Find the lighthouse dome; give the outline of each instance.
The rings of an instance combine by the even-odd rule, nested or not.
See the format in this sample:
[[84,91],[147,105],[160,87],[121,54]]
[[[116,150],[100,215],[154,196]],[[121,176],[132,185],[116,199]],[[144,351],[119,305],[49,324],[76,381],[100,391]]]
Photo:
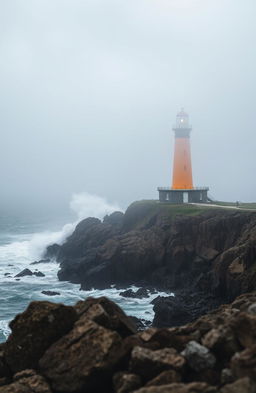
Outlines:
[[185,112],[183,108],[182,108],[180,112],[178,112],[176,119],[176,128],[188,128],[189,126],[189,115]]

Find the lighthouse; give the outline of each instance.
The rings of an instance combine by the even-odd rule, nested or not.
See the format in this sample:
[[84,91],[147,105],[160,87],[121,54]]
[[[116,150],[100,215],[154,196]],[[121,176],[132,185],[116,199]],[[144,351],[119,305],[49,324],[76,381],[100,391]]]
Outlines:
[[176,117],[176,123],[173,128],[175,139],[173,166],[173,173],[171,187],[158,187],[160,202],[175,203],[208,203],[208,187],[194,187],[193,182],[192,164],[190,142],[190,137],[192,128],[189,122],[189,116],[182,108]]

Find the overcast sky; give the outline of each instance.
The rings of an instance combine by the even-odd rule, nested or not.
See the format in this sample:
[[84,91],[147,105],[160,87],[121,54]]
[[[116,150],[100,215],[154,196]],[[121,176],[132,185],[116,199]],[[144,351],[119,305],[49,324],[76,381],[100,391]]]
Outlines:
[[211,195],[220,200],[256,201],[256,75],[256,0],[0,0],[0,130],[1,134],[0,155],[1,203],[21,204],[24,200],[35,205],[67,205],[72,193],[87,192],[101,196],[124,207],[136,199],[157,198],[157,186],[170,186],[174,141],[172,127],[177,112],[182,106],[189,113],[193,129],[191,139],[194,182],[196,186],[209,186]]

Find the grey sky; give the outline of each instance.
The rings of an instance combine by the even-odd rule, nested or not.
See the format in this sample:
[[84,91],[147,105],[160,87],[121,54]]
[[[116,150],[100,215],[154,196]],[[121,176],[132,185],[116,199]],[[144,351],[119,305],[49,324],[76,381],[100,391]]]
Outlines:
[[210,193],[218,199],[256,201],[256,159],[255,155],[256,135],[255,117],[256,93],[256,22],[256,0],[12,0],[0,0],[0,125],[1,139],[0,152],[1,200],[16,203],[26,200],[35,204],[67,204],[73,192],[87,192],[100,195],[123,206],[136,199],[157,197],[156,186],[168,186],[171,182],[172,155],[174,142],[171,127],[181,105],[189,112],[193,130],[191,143],[195,186],[210,186]]

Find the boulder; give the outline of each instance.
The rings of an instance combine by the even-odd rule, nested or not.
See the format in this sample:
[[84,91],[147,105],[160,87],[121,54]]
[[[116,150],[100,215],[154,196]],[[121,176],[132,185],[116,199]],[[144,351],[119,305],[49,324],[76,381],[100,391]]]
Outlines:
[[167,385],[172,383],[181,382],[181,374],[174,370],[167,370],[169,371],[164,371],[154,378],[147,383],[146,386],[156,386]]
[[33,271],[33,275],[37,277],[45,277],[45,274],[40,271],[35,271],[34,273]]
[[69,393],[75,393],[85,391],[96,393],[103,391],[107,391],[112,382],[112,377],[113,371],[119,362],[123,355],[121,338],[118,333],[107,329],[86,318],[82,318],[76,322],[72,330],[49,348],[40,360],[40,369],[42,373],[51,384],[53,391]]
[[255,380],[256,380],[256,344],[255,344],[250,348],[248,348],[240,352],[238,352],[232,357],[231,362],[231,368],[234,375],[237,378],[249,377]]
[[209,349],[201,345],[195,341],[190,341],[186,346],[185,350],[181,353],[186,359],[187,360],[190,367],[194,370],[198,372],[203,370],[212,368],[215,366],[216,360],[215,356],[211,353],[210,353]]
[[207,385],[209,384],[198,382],[194,382],[192,383],[187,384],[181,383],[176,383],[165,385],[159,386],[145,387],[135,391],[132,393],[217,393],[217,389],[214,387]]
[[124,297],[131,298],[137,298],[141,299],[143,298],[147,298],[149,297],[148,290],[145,288],[139,288],[138,290],[134,292],[132,289],[129,289],[125,291],[119,293],[119,295]]
[[60,292],[50,291],[42,291],[41,293],[47,296],[55,296],[60,295]]
[[78,314],[80,321],[84,320],[89,319],[108,329],[113,330],[119,333],[122,337],[126,337],[133,334],[137,332],[136,326],[132,319],[127,316],[119,306],[104,296],[99,298],[87,298],[87,300],[78,302],[75,307]]
[[114,375],[113,380],[114,389],[115,393],[129,393],[141,387],[142,383],[141,379],[138,375],[124,372],[119,372]]
[[13,373],[29,368],[36,368],[38,361],[49,346],[65,334],[72,328],[74,323],[77,319],[77,314],[73,307],[47,302],[40,302],[36,301],[31,303],[25,311],[21,314],[17,315],[10,325],[12,332],[7,341],[4,348],[4,354],[7,365],[9,366]]
[[14,377],[14,382],[8,385],[0,387],[0,393],[53,393],[49,385],[45,379],[40,375],[36,374],[35,370],[25,370],[16,374]]
[[163,371],[173,369],[178,371],[182,370],[185,364],[185,358],[178,354],[176,350],[172,348],[166,348],[159,350],[153,351],[149,349],[137,346],[132,350],[130,364],[130,370],[135,373],[141,376],[145,382],[153,378],[159,374]]
[[21,272],[16,275],[15,276],[15,277],[19,277],[32,276],[33,274],[33,272],[29,269],[25,268],[27,269],[22,270]]
[[239,379],[231,384],[228,384],[223,387],[220,389],[220,393],[256,393],[256,383],[247,377],[246,377],[244,378]]
[[159,296],[153,300],[154,307],[153,309],[155,313],[153,322],[153,326],[158,327],[164,327],[179,326],[191,321],[192,315],[187,311],[182,303],[173,296],[163,297]]

